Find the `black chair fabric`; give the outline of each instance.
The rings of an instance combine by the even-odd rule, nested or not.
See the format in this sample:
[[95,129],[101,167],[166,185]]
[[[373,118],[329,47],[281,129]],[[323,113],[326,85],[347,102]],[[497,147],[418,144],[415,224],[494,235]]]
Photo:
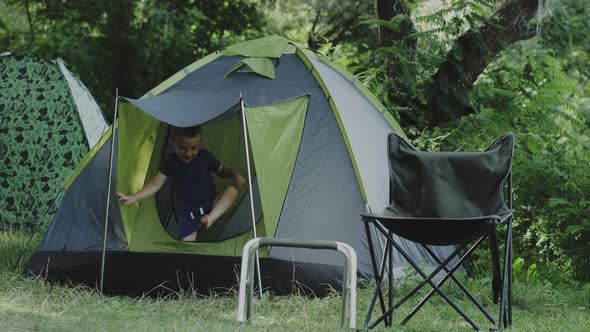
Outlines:
[[436,245],[449,245],[459,243],[465,240],[473,239],[489,230],[495,224],[509,216],[511,212],[504,201],[502,184],[510,172],[513,152],[513,133],[507,133],[498,138],[489,148],[482,152],[425,152],[419,151],[403,138],[394,133],[388,136],[388,151],[390,163],[390,206],[379,216],[383,225],[398,235],[415,242]]
[[[514,146],[514,133],[508,132],[497,139],[483,152],[420,152],[401,136],[394,134],[388,135],[388,153],[390,165],[390,205],[380,214],[361,214],[368,233],[370,223],[387,241],[382,260],[377,258],[371,235],[368,239],[377,285],[364,326],[369,323],[376,299],[379,298],[383,314],[371,327],[383,320],[391,326],[392,312],[425,284],[429,284],[434,288],[406,318],[402,324],[408,321],[430,297],[436,291],[468,321],[475,330],[480,328],[438,288],[449,278],[459,285],[491,322],[496,323],[487,311],[452,274],[469,255],[489,236],[491,245],[493,265],[493,290],[495,303],[501,297],[500,329],[512,323],[511,289],[512,233],[512,196],[511,171]],[[384,265],[378,263],[385,261],[393,247],[400,252],[425,280],[396,304],[392,304],[392,285],[389,281],[389,309],[386,309],[380,285],[384,275]],[[445,259],[434,257],[441,265],[428,276],[406,255],[393,237],[392,233],[422,245],[430,254],[429,245],[457,245],[455,252]],[[495,226],[508,219],[503,278],[500,277],[500,254]],[[447,266],[452,258],[475,241],[475,243],[450,270]],[[448,273],[436,286],[432,281],[435,275],[443,269]],[[507,183],[508,201],[504,199],[505,182]]]

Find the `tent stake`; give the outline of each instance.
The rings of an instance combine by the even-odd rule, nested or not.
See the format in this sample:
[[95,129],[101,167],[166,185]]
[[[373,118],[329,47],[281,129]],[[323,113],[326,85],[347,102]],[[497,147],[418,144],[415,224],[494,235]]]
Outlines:
[[104,226],[104,232],[102,254],[101,266],[100,283],[100,293],[103,294],[104,276],[106,249],[108,226],[109,213],[110,201],[111,185],[113,160],[115,143],[116,135],[116,127],[117,115],[119,100],[118,89],[117,87],[115,94],[115,104],[112,127],[111,148],[109,163],[109,168],[108,185],[106,201],[105,219]]
[[[248,140],[245,109],[243,99],[240,92],[240,103],[242,116],[242,120],[244,136],[244,141],[246,153],[246,158],[248,178],[248,185],[250,198],[250,202],[252,221],[254,239],[258,238],[257,237],[256,228],[256,224],[254,206],[253,192],[252,185],[252,177],[250,164],[250,160]],[[260,268],[260,264],[259,259],[258,252],[256,249],[256,260],[258,279],[259,291],[259,295],[262,299],[262,288]]]

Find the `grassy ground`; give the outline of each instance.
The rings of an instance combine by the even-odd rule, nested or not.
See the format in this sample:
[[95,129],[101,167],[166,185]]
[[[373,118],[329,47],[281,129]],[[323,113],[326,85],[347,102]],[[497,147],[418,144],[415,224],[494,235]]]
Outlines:
[[[182,293],[166,299],[115,297],[102,296],[94,290],[78,286],[52,286],[44,281],[25,277],[13,270],[14,264],[28,237],[20,233],[0,233],[0,331],[63,331],[94,330],[119,331],[123,330],[144,331],[224,331],[231,330],[258,331],[262,330],[323,331],[339,330],[341,298],[337,294],[323,299],[310,299],[298,296],[288,297],[275,297],[268,295],[255,303],[252,325],[241,325],[236,322],[237,294],[197,298],[188,293]],[[590,286],[571,289],[539,283],[527,284],[516,281],[514,289],[514,326],[510,331],[588,331],[590,326]],[[395,325],[393,331],[471,331],[470,326],[436,295],[405,327]],[[490,280],[485,278],[478,280],[467,280],[466,286],[484,298],[484,302],[495,317],[498,311],[489,298]],[[492,327],[479,312],[454,289],[450,287],[450,294],[460,297],[458,302],[485,331]],[[371,295],[370,289],[360,289],[358,297],[357,325],[361,327]],[[401,315],[412,308],[407,304],[395,318],[397,325],[401,319]],[[399,287],[406,290],[415,280],[406,280]],[[390,330],[381,325],[375,330]]]

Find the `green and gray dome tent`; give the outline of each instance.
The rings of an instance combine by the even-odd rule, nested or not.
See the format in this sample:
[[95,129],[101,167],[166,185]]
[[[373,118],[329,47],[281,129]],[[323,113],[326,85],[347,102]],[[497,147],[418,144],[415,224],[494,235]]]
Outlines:
[[107,128],[106,123],[98,106],[84,85],[70,73],[61,59],[50,61],[31,55],[3,53],[0,57],[0,159],[0,219],[4,225],[33,226],[55,198],[60,186],[92,146],[96,143]]
[[[153,178],[163,157],[174,150],[169,133],[171,125],[185,127],[200,124],[203,128],[203,147],[212,151],[222,163],[247,174],[246,156],[251,155],[254,211],[257,236],[343,241],[353,246],[359,257],[359,273],[368,276],[373,275],[369,252],[364,240],[366,236],[359,214],[369,208],[379,212],[388,205],[389,198],[386,138],[392,131],[404,133],[380,102],[351,74],[324,57],[279,37],[273,36],[234,45],[189,65],[139,99],[129,99],[120,105],[116,141],[116,165],[112,182],[117,191],[135,192]],[[110,205],[107,235],[104,291],[110,293],[143,293],[162,285],[170,289],[193,287],[200,291],[227,289],[235,285],[242,247],[253,236],[249,189],[241,189],[237,206],[194,242],[177,242],[171,190],[166,185],[157,195],[130,206]],[[103,239],[111,131],[81,164],[65,185],[66,192],[61,205],[43,241],[28,263],[27,271],[56,280],[73,280],[97,286],[100,272],[100,261]],[[259,250],[263,287],[280,294],[292,292],[295,288],[320,295],[331,287],[338,289],[341,281],[342,260],[338,253],[279,247]],[[244,111],[250,149],[246,154],[241,115],[240,95],[245,103]],[[418,261],[427,255],[410,242],[404,242]],[[402,258],[396,256],[397,272],[401,273]],[[110,200],[116,202],[113,191]]]

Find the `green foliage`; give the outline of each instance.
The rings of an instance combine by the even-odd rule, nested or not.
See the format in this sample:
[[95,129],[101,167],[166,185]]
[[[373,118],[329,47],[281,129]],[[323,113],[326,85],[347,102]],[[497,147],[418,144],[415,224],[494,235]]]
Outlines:
[[[361,24],[372,24],[399,34],[404,37],[394,40],[389,44],[378,48],[366,56],[365,67],[358,67],[359,75],[363,80],[385,104],[389,111],[404,124],[423,124],[425,120],[424,106],[428,101],[431,95],[432,78],[441,64],[445,59],[455,40],[469,28],[478,28],[480,24],[488,21],[487,17],[498,1],[466,0],[468,1],[453,1],[445,7],[431,5],[428,9],[414,3],[412,16],[400,14],[387,21],[374,19],[361,21]],[[454,56],[460,59],[463,55],[460,49],[454,49]]]
[[[575,159],[568,155],[567,151],[562,150],[563,146],[556,145],[533,154],[530,160],[520,166],[520,170],[523,174],[519,177],[519,186],[528,191],[519,193],[519,203],[528,208],[522,213],[522,221],[520,222],[522,239],[521,243],[523,253],[537,253],[537,262],[528,262],[546,270],[554,280],[562,276],[570,276],[580,281],[590,280],[590,172],[589,168],[590,158],[589,154],[580,154]],[[544,265],[551,265],[549,269]]]
[[514,231],[515,253],[519,267],[515,270],[531,281],[546,279],[561,283],[571,278],[582,281],[590,279],[590,169],[590,157],[588,139],[583,133],[588,124],[576,105],[571,102],[577,99],[576,82],[563,73],[560,61],[539,50],[533,41],[511,49],[489,67],[479,79],[470,96],[473,107],[480,110],[478,114],[464,118],[446,127],[420,132],[415,144],[424,149],[461,150],[481,150],[497,136],[508,130],[514,131],[517,137],[514,161],[514,186],[516,218]]
[[266,34],[275,34],[282,35],[292,40],[309,46],[327,55],[332,56],[345,64],[351,61],[355,62],[357,55],[365,52],[375,44],[377,37],[373,28],[366,25],[359,25],[357,22],[373,17],[373,1],[361,0],[349,0],[345,1],[335,0],[281,0],[279,1],[262,1],[259,6],[265,19],[263,30]]
[[246,0],[232,1],[179,0],[149,1],[132,0],[122,1],[48,1],[34,0],[28,1],[32,20],[31,26],[26,25],[25,2],[13,0],[7,0],[5,8],[16,14],[19,20],[3,15],[0,19],[0,48],[23,53],[33,53],[48,59],[62,57],[86,84],[105,112],[112,112],[112,102],[115,88],[119,88],[119,94],[138,98],[181,68],[230,43],[259,36],[262,23],[255,3]]
[[[360,60],[359,76],[385,103],[390,112],[405,124],[404,129],[419,148],[433,150],[482,150],[496,137],[509,130],[516,133],[517,141],[514,163],[514,184],[516,219],[514,234],[519,275],[532,281],[549,280],[558,283],[569,283],[572,278],[579,281],[590,281],[590,232],[589,223],[590,179],[590,101],[586,96],[590,91],[589,59],[590,41],[587,37],[590,1],[568,1],[552,6],[553,17],[543,24],[542,38],[513,45],[490,64],[467,93],[458,90],[450,93],[475,110],[474,114],[436,128],[422,129],[430,114],[424,111],[432,100],[433,90],[446,88],[432,85],[435,74],[439,76],[437,82],[449,82],[459,78],[443,76],[448,73],[439,71],[441,64],[450,57],[459,61],[472,55],[473,50],[454,47],[455,42],[467,29],[477,32],[483,23],[493,24],[489,17],[502,1],[435,1],[406,3],[413,15],[398,15],[389,21],[369,20],[362,22],[400,33],[404,37],[378,48]],[[473,265],[476,272],[490,268],[479,264],[488,258],[489,253],[481,251]],[[416,31],[408,30],[408,22],[412,22]],[[451,73],[462,73],[464,69],[457,67]],[[439,107],[448,100],[436,99]]]

